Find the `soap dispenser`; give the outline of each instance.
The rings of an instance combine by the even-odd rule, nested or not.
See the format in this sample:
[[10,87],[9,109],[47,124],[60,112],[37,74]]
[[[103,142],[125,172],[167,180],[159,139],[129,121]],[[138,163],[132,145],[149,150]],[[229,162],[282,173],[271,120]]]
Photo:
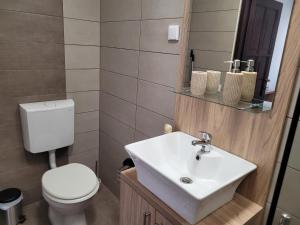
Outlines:
[[241,98],[243,81],[243,75],[240,71],[240,60],[235,60],[233,61],[225,61],[225,63],[229,63],[231,64],[230,71],[226,73],[225,81],[224,85],[223,94],[223,102],[228,105],[237,105],[239,102]]
[[242,71],[243,75],[243,80],[242,89],[241,100],[248,102],[251,102],[253,99],[255,91],[257,76],[257,72],[254,71],[254,69],[255,61],[252,59],[247,60],[249,61],[242,61],[243,63],[247,63],[247,67],[246,67],[245,71]]

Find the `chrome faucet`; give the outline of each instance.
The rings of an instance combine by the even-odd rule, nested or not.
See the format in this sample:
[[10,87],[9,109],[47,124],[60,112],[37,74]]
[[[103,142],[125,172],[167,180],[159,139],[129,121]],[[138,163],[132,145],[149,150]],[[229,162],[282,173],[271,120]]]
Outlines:
[[210,133],[204,132],[200,132],[200,139],[198,140],[193,140],[192,143],[193,146],[201,146],[201,149],[197,152],[196,159],[196,160],[200,160],[202,155],[205,154],[209,153],[211,150],[211,145],[212,135]]

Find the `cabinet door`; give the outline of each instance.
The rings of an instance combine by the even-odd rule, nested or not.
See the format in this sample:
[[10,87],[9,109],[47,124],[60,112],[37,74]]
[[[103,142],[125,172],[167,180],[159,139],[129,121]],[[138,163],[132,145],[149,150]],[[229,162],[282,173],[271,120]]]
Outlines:
[[121,181],[120,191],[121,189],[120,198],[120,225],[155,225],[155,209],[146,201],[133,190],[130,186],[125,183]]
[[172,225],[170,222],[157,211],[156,212],[156,218],[155,225]]

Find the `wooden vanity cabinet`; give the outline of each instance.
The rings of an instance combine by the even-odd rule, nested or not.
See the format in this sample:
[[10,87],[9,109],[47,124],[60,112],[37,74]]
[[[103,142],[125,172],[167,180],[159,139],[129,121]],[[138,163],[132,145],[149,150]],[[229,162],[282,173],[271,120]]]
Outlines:
[[173,225],[165,218],[153,207],[134,190],[126,183],[121,181],[121,185],[120,190],[121,188],[120,209],[120,225]]
[[[135,168],[134,168],[121,172],[120,181],[120,225],[191,225],[181,217],[141,184],[138,182]],[[227,225],[231,224],[240,225],[259,225],[259,222],[256,222],[257,217],[262,211],[262,207],[240,195],[236,194],[233,200],[217,210],[195,225],[206,225],[210,224],[217,225]]]

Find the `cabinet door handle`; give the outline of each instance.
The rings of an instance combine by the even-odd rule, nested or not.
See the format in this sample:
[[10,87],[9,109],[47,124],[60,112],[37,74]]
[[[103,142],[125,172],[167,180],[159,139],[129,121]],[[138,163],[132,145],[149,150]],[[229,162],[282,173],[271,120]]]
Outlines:
[[145,212],[144,215],[144,220],[143,225],[150,225],[149,221],[151,220],[151,213],[149,212]]

